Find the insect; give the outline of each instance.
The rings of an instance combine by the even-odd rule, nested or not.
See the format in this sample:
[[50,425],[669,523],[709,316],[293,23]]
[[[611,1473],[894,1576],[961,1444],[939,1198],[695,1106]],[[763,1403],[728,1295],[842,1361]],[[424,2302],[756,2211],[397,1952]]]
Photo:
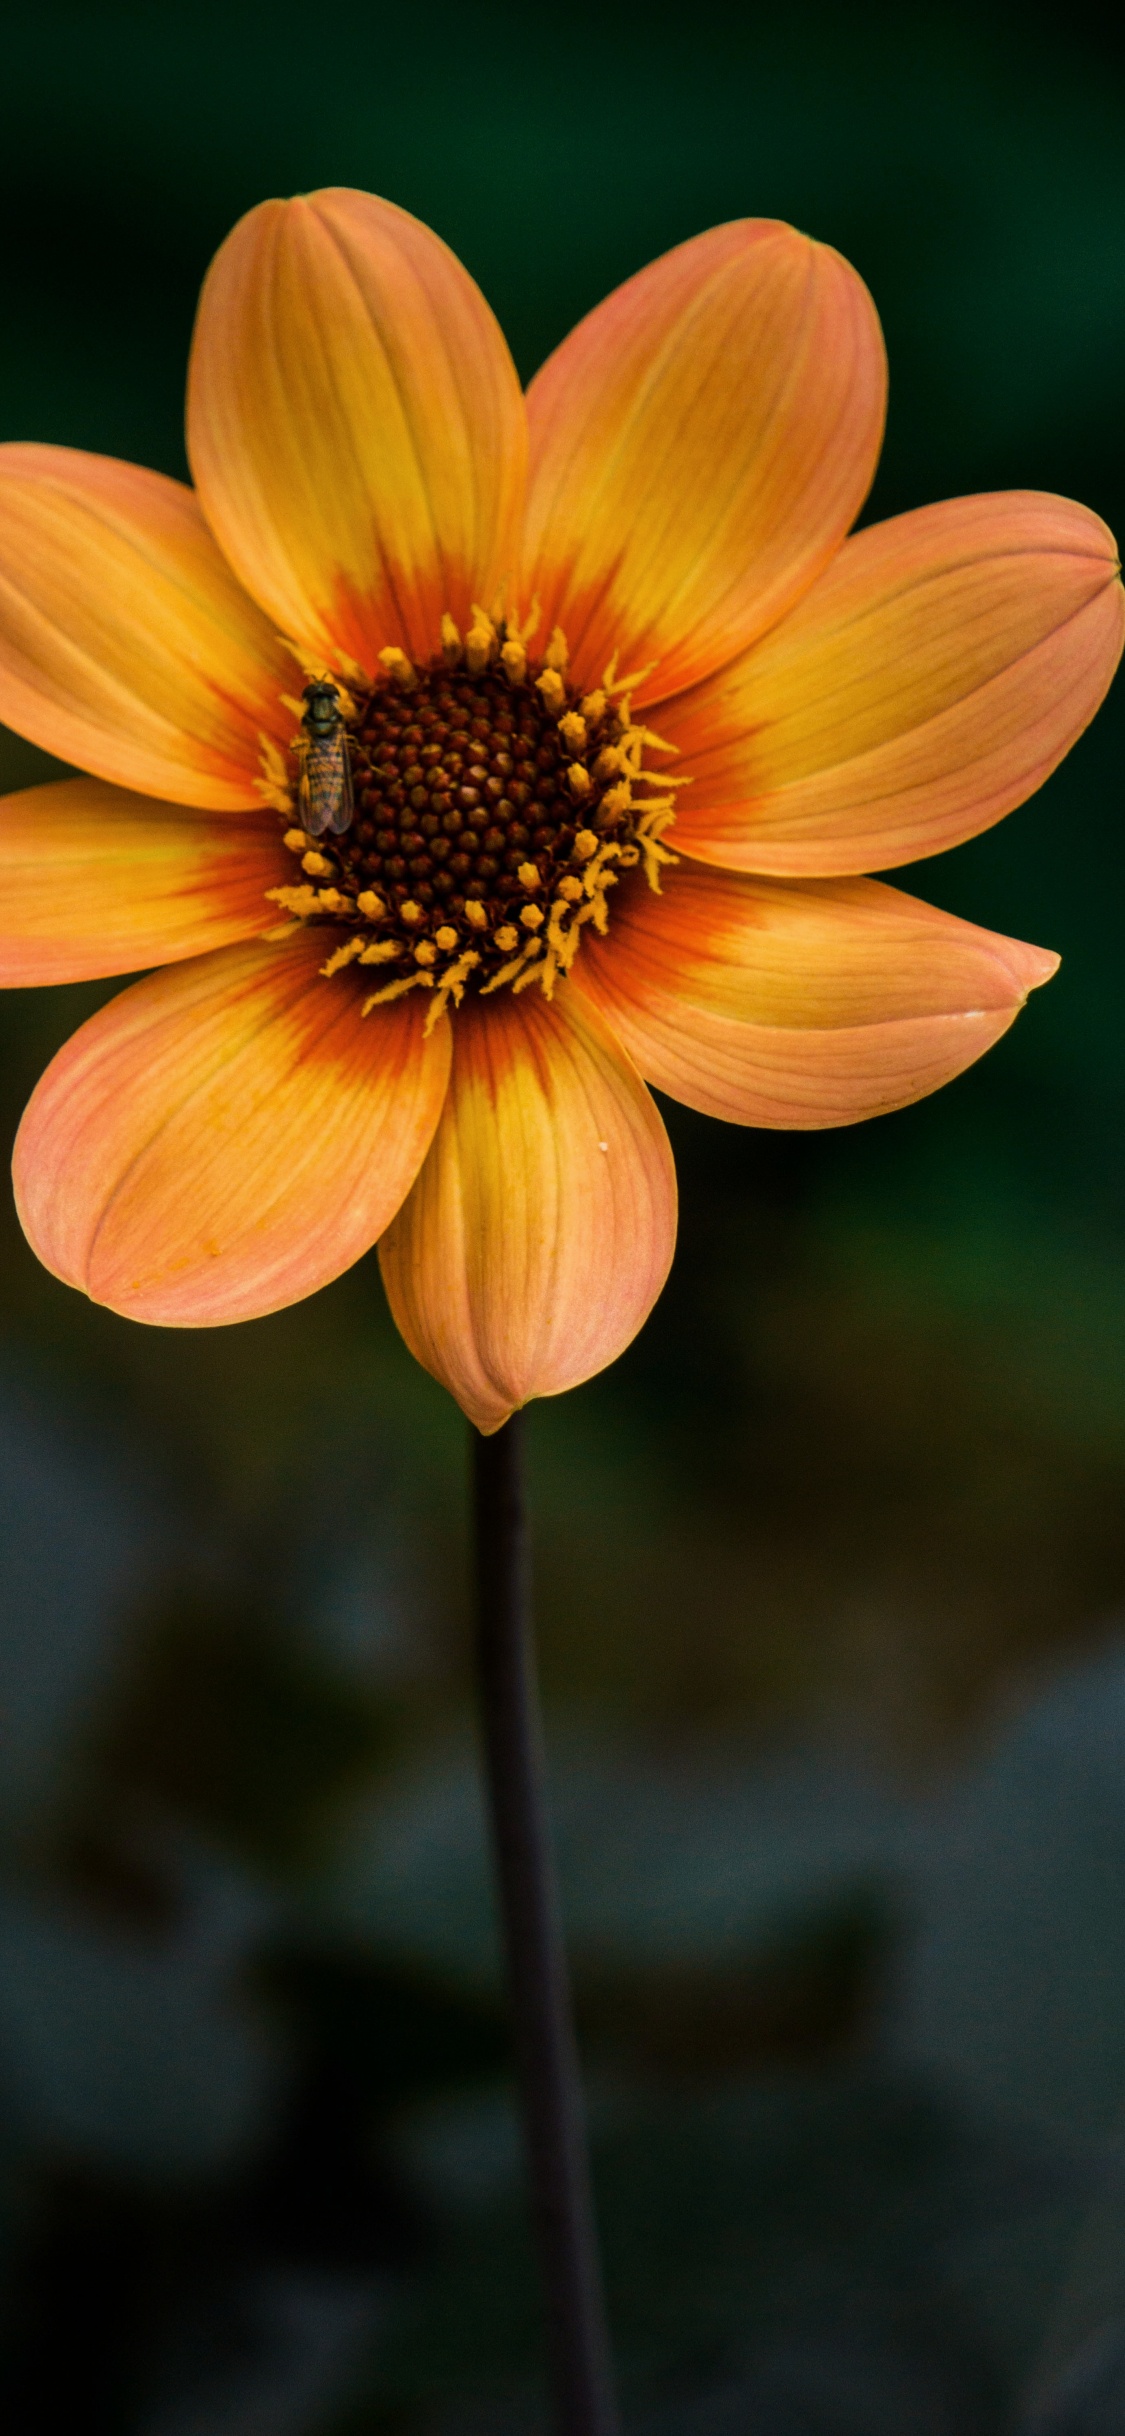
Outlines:
[[328,830],[340,835],[350,827],[354,814],[352,775],[346,732],[337,686],[328,679],[313,680],[304,687],[302,697],[305,705],[297,747],[300,774],[298,795],[302,824],[307,833],[317,838]]

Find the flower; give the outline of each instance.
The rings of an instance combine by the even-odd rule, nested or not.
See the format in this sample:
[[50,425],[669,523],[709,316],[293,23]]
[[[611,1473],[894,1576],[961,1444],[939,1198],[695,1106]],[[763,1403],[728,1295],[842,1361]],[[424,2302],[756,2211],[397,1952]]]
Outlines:
[[1122,599],[1112,538],[1095,515],[1060,498],[1018,492],[927,507],[848,537],[878,458],[886,395],[882,336],[867,289],[837,253],[771,220],[715,228],[647,267],[579,325],[522,396],[504,341],[478,289],[439,239],[395,206],[348,189],[252,210],[222,246],[203,289],[191,360],[187,424],[194,490],[143,469],[53,446],[0,449],[0,718],[92,775],[28,790],[0,803],[0,980],[21,985],[151,970],[82,1026],[41,1079],[16,1139],[15,1192],[29,1242],[54,1274],[135,1319],[183,1327],[241,1320],[299,1300],[378,1243],[391,1308],[409,1346],[487,1432],[527,1398],[575,1385],[617,1356],[652,1308],[674,1250],[676,1180],[650,1085],[731,1122],[783,1127],[843,1124],[904,1104],[944,1083],[996,1040],[1058,959],[939,912],[867,875],[973,836],[1037,788],[1095,712],[1122,648]]

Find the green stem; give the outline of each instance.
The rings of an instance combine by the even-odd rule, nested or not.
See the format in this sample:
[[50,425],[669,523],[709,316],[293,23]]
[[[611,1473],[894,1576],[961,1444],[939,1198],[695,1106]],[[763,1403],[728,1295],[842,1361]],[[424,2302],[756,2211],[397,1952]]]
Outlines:
[[580,2075],[548,1815],[543,1737],[531,1631],[530,1558],[524,1479],[523,1418],[517,1414],[493,1437],[473,1436],[473,1480],[476,1535],[477,1677],[492,1830],[535,2228],[544,2288],[558,2436],[617,2436],[618,2427],[591,2189]]

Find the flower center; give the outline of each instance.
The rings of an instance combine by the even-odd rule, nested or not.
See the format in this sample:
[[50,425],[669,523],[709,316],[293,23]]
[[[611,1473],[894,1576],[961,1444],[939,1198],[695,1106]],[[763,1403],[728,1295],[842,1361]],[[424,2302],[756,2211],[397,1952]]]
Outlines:
[[316,683],[305,696],[337,693],[348,772],[321,834],[311,834],[318,814],[306,783],[299,795],[305,826],[286,829],[285,843],[300,860],[306,884],[269,893],[299,920],[328,924],[343,935],[323,969],[328,975],[353,962],[380,969],[368,1007],[419,985],[435,989],[434,1017],[468,986],[482,991],[539,980],[548,995],[572,962],[586,921],[605,931],[608,893],[622,872],[643,862],[655,887],[659,862],[672,859],[658,841],[671,816],[672,795],[648,796],[643,747],[659,741],[631,722],[628,695],[609,671],[603,688],[581,695],[568,679],[565,641],[557,630],[541,660],[530,659],[518,627],[497,627],[479,611],[465,644],[445,619],[442,655],[419,669],[393,648],[382,654],[383,673],[367,691]]

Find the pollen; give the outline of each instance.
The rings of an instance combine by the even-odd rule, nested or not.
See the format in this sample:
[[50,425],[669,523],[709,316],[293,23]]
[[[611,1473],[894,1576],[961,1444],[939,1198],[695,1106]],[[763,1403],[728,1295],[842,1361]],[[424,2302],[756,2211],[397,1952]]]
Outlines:
[[535,681],[546,709],[557,717],[566,702],[566,690],[562,677],[553,666],[548,665]]
[[378,657],[389,678],[403,690],[413,690],[417,683],[417,673],[408,657],[398,646],[388,646],[379,653]]
[[539,985],[548,997],[571,969],[587,924],[606,932],[617,887],[659,886],[662,866],[673,858],[660,840],[673,815],[675,779],[647,767],[647,755],[667,749],[631,716],[628,685],[609,669],[600,687],[581,693],[570,678],[566,636],[556,627],[536,653],[537,603],[523,619],[475,602],[466,627],[444,614],[430,660],[412,660],[395,644],[380,651],[374,683],[350,669],[340,697],[353,809],[347,829],[313,838],[294,821],[299,771],[294,752],[280,834],[307,884],[268,892],[294,922],[332,925],[321,970],[343,989],[379,967],[379,987],[361,1002],[365,1011],[422,986],[428,993],[427,1026],[457,1008],[466,993]]

